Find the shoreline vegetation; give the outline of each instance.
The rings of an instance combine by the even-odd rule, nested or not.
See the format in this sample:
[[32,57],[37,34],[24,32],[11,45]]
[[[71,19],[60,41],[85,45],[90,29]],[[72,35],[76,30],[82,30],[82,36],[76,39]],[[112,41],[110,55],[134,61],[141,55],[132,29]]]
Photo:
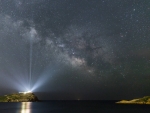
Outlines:
[[0,102],[38,102],[39,100],[35,94],[33,93],[13,93],[15,94],[3,95],[5,96],[0,96]]
[[122,100],[118,102],[115,103],[120,104],[150,104],[150,96],[145,96],[142,98],[135,99],[129,100]]

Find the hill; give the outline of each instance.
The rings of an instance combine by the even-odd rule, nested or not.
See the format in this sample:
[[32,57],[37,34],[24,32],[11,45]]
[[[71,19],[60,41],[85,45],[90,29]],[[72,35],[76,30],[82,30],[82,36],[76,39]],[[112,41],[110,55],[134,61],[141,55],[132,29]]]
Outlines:
[[150,96],[145,96],[145,97],[137,99],[129,100],[130,101],[126,100],[122,100],[118,102],[115,103],[120,104],[150,104]]
[[14,93],[16,94],[12,94],[1,96],[0,97],[0,102],[34,102],[39,101],[37,97],[38,96],[34,96],[36,95],[32,93]]

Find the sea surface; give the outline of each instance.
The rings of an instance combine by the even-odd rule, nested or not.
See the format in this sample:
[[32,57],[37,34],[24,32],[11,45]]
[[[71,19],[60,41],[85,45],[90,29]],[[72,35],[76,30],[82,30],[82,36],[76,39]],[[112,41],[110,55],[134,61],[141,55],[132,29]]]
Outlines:
[[115,101],[44,101],[40,102],[31,102],[13,103],[0,103],[0,113],[150,113],[150,105],[131,105],[115,104]]

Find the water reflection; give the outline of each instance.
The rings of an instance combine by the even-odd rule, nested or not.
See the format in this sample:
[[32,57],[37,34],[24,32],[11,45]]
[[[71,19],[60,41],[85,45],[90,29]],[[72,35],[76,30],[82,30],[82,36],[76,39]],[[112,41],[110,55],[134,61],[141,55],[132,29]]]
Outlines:
[[21,112],[19,113],[31,113],[31,102],[22,102],[21,105]]

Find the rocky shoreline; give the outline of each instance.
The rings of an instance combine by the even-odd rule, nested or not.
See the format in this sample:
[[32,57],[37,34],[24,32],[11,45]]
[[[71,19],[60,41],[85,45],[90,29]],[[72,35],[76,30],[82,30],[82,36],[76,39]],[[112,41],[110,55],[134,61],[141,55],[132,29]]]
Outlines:
[[39,101],[39,100],[35,94],[33,93],[14,93],[16,94],[12,94],[1,96],[0,97],[0,102],[35,102]]
[[150,96],[145,96],[145,97],[137,99],[129,100],[122,100],[118,102],[115,103],[120,104],[150,104]]

